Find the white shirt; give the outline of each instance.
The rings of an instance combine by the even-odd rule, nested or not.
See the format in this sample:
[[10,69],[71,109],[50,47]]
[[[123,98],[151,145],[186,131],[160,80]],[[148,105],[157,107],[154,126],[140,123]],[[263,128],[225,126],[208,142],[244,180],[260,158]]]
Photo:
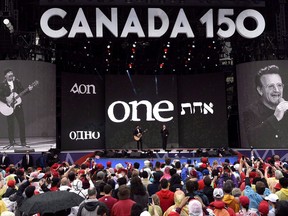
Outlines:
[[14,84],[13,81],[7,81],[11,91],[12,92],[14,88]]
[[26,155],[26,159],[28,165],[29,163],[29,155]]

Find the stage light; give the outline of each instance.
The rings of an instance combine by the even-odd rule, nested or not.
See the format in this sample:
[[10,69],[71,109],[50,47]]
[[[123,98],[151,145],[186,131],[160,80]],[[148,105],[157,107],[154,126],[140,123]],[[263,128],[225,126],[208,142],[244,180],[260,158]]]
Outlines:
[[40,39],[38,31],[36,29],[35,38],[35,45],[38,45],[36,46],[40,45]]
[[10,33],[13,33],[14,32],[14,28],[9,19],[8,20],[7,18],[3,20],[3,22],[9,30]]
[[6,26],[10,23],[9,18],[8,20],[7,18],[3,20],[3,22]]

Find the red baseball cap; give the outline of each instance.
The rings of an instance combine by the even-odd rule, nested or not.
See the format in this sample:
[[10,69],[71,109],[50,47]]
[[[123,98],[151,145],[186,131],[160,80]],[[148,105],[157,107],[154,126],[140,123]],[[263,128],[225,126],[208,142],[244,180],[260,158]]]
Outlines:
[[261,201],[258,207],[259,214],[260,212],[261,214],[262,215],[268,215],[269,211],[269,206],[268,202],[263,200],[264,201]]
[[239,199],[240,203],[244,208],[248,206],[249,206],[250,201],[248,197],[246,196],[240,196]]

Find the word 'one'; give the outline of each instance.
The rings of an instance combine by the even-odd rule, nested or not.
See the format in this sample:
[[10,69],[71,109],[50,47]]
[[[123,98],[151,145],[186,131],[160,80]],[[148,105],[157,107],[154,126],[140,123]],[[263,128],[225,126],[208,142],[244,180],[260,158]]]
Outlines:
[[[173,103],[167,100],[163,100],[158,102],[153,106],[148,100],[142,100],[140,101],[132,101],[127,103],[123,101],[116,101],[109,105],[107,112],[109,118],[112,122],[119,123],[126,121],[130,116],[130,121],[138,122],[142,120],[138,116],[138,106],[144,105],[146,109],[146,121],[151,121],[168,122],[173,120],[173,115],[174,107]],[[214,114],[213,105],[211,102],[208,104],[200,102],[196,102],[192,103],[181,103],[181,115],[185,115],[185,108],[190,109],[190,114],[196,113],[197,107],[200,113],[207,114],[209,113]],[[115,115],[115,107],[117,107],[117,118]],[[124,110],[123,116],[122,113],[118,110]],[[161,113],[165,113],[165,117]],[[167,114],[172,113],[168,117]],[[130,106],[128,106],[131,105],[131,109]]]

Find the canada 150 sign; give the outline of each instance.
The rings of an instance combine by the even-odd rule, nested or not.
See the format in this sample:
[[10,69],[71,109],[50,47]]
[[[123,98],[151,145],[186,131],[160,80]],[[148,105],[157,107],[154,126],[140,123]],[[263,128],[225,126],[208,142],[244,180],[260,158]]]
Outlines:
[[[187,11],[185,12],[183,8],[180,8],[173,24],[171,32],[167,32],[171,24],[169,17],[163,9],[159,8],[148,8],[147,14],[148,20],[143,23],[143,20],[140,20],[135,9],[131,8],[128,15],[123,29],[119,30],[118,20],[124,19],[118,17],[118,8],[111,8],[109,16],[106,16],[99,8],[95,8],[95,32],[93,33],[82,8],[79,8],[70,29],[66,29],[63,25],[60,29],[53,29],[49,24],[49,20],[53,17],[64,19],[68,12],[60,8],[51,8],[43,13],[40,20],[40,25],[43,32],[48,36],[52,38],[60,38],[65,37],[68,33],[68,38],[74,38],[78,34],[85,34],[87,38],[103,38],[104,26],[110,33],[116,37],[125,38],[130,34],[135,34],[140,38],[159,38],[165,34],[170,34],[170,38],[176,38],[179,34],[183,34],[187,36],[187,38],[194,38],[195,36],[189,21],[186,15]],[[253,9],[247,9],[240,12],[234,20],[230,17],[234,15],[234,9],[218,9],[217,14],[217,23],[218,27],[217,31],[217,35],[222,38],[229,38],[237,31],[243,38],[255,38],[261,35],[265,28],[265,20],[261,13]],[[215,12],[213,9],[209,9],[199,20],[201,24],[206,26],[206,38],[214,38],[214,22],[213,17]],[[255,29],[251,30],[247,29],[244,25],[245,19],[253,19],[256,23]],[[142,25],[147,26],[146,35],[143,29]],[[155,25],[157,18],[157,22],[161,21],[160,27]],[[220,26],[224,24],[228,28],[222,29]]]

